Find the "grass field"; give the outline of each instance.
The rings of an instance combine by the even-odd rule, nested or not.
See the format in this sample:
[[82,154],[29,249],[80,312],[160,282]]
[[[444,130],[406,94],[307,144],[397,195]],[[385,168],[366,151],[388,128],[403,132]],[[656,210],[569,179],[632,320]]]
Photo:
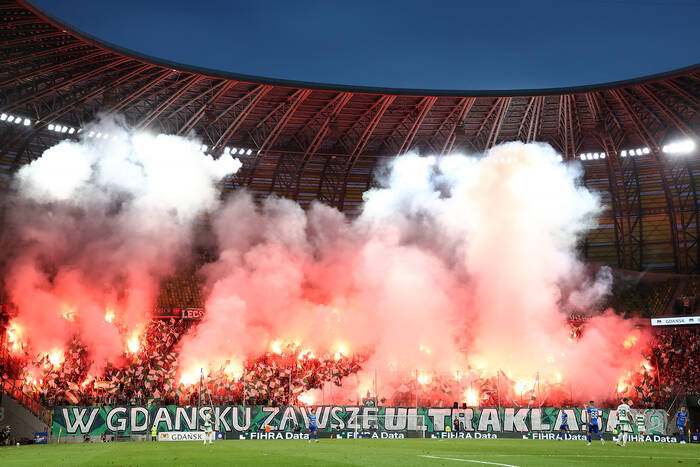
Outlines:
[[609,441],[602,447],[598,442],[589,447],[581,441],[563,441],[499,439],[495,440],[419,439],[390,440],[368,439],[326,440],[312,445],[304,440],[267,441],[219,441],[213,446],[204,446],[197,442],[123,443],[54,445],[10,447],[0,448],[0,466],[71,466],[94,465],[165,466],[194,465],[279,466],[456,466],[462,465],[531,466],[628,466],[673,465],[700,466],[700,445],[656,444],[633,444],[623,448]]

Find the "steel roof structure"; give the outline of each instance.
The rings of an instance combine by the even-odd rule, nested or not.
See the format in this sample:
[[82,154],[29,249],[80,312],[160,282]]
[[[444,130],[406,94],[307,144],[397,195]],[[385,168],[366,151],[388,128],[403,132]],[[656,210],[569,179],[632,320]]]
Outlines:
[[681,158],[663,152],[664,145],[681,137],[699,143],[700,65],[633,80],[572,88],[494,91],[447,91],[356,87],[269,79],[194,67],[153,58],[109,44],[69,26],[24,0],[0,0],[0,112],[15,119],[0,121],[0,186],[7,186],[12,173],[61,139],[77,136],[77,130],[103,112],[121,114],[132,126],[181,135],[197,134],[216,157],[227,147],[241,149],[242,170],[226,184],[227,189],[246,187],[258,197],[275,194],[293,199],[305,207],[314,199],[332,205],[352,216],[359,212],[363,192],[373,185],[373,173],[385,158],[417,149],[422,154],[476,153],[507,141],[547,141],[568,161],[583,159],[585,185],[599,192],[607,209],[580,247],[587,260],[627,269],[700,272],[700,234],[698,192],[700,157],[697,150]]

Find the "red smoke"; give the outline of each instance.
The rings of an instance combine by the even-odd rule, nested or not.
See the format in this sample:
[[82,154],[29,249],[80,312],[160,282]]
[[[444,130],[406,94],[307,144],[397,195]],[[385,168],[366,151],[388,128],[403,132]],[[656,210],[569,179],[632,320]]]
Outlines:
[[[561,399],[567,385],[584,398],[608,397],[625,377],[640,366],[646,335],[611,312],[593,316],[591,310],[609,293],[612,277],[607,268],[591,274],[577,256],[576,245],[601,210],[598,198],[579,184],[580,167],[561,163],[549,145],[508,143],[479,158],[460,156],[433,157],[405,156],[393,160],[381,188],[367,191],[362,216],[351,221],[332,208],[316,203],[306,212],[290,200],[271,198],[258,207],[245,192],[234,193],[223,205],[218,202],[216,183],[241,165],[226,156],[214,162],[190,141],[172,136],[136,134],[111,121],[98,127],[111,137],[61,143],[19,172],[17,206],[12,212],[5,271],[7,291],[20,312],[13,323],[22,330],[21,340],[36,354],[64,348],[76,333],[87,345],[96,371],[125,351],[154,307],[159,282],[191,259],[195,216],[208,212],[216,243],[217,260],[204,266],[206,313],[203,321],[183,339],[179,358],[183,381],[195,381],[200,368],[222,369],[237,379],[245,360],[293,343],[317,355],[361,353],[367,357],[363,371],[336,390],[351,400],[364,393],[395,394],[416,383],[426,391],[453,391],[448,400],[484,401],[487,395],[482,383],[494,376],[513,393],[529,392],[538,383],[548,387],[549,397]],[[572,341],[566,314],[573,312],[591,315],[581,339]],[[634,345],[622,346],[629,335],[637,336]]]

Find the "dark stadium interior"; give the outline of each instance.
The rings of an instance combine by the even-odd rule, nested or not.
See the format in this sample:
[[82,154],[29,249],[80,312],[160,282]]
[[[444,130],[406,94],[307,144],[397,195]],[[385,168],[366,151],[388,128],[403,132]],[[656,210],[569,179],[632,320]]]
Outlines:
[[[293,199],[306,210],[314,200],[326,203],[353,218],[360,214],[363,193],[377,184],[376,176],[388,159],[414,150],[421,154],[481,153],[506,141],[547,142],[569,162],[579,161],[583,169],[583,185],[600,195],[604,208],[596,224],[578,244],[578,250],[587,263],[612,266],[614,277],[612,296],[599,307],[647,323],[654,317],[698,315],[700,308],[700,235],[698,188],[700,181],[700,156],[676,157],[663,148],[680,139],[700,140],[700,65],[627,81],[571,88],[488,92],[382,89],[284,81],[227,73],[168,62],[110,45],[74,29],[23,0],[0,0],[0,111],[5,117],[0,123],[0,235],[11,204],[6,202],[17,170],[63,139],[79,137],[79,130],[104,113],[119,113],[133,127],[186,136],[196,132],[215,158],[233,151],[243,164],[241,170],[224,181],[223,194],[245,187],[260,201],[272,195]],[[6,329],[13,310],[0,284],[0,360],[4,391],[43,418],[53,405],[140,404],[152,399],[152,392],[166,394],[175,375],[173,350],[184,331],[196,322],[181,318],[180,309],[205,307],[199,267],[211,261],[216,252],[199,251],[199,261],[163,282],[156,306],[165,314],[149,321],[146,342],[131,367],[114,370],[104,378],[119,381],[118,392],[109,392],[97,380],[80,390],[75,382],[86,377],[79,342],[70,348],[72,369],[54,382],[71,388],[60,394],[48,387],[29,395],[11,380],[23,364],[9,355]],[[647,353],[658,372],[638,375],[639,406],[670,408],[679,388],[691,395],[700,392],[700,326],[673,326],[656,331]],[[343,378],[363,363],[356,356],[325,361],[308,359],[297,375],[301,388],[320,388],[324,379]],[[265,364],[276,368],[266,381],[285,377],[275,358],[302,359],[297,348],[287,354],[265,355],[250,364],[249,371],[263,374]],[[419,401],[417,395],[377,394],[378,404],[435,405],[437,400]],[[241,386],[222,386],[213,391],[214,403],[239,403]],[[295,402],[287,392],[271,393],[258,397],[257,403],[280,405]],[[585,332],[585,321],[571,318],[572,332]],[[177,394],[196,405],[199,393]],[[178,403],[173,397],[162,397],[164,403]],[[207,231],[207,219],[201,219],[201,230]],[[578,402],[580,397],[570,394],[570,402]],[[438,402],[451,407],[452,399]]]

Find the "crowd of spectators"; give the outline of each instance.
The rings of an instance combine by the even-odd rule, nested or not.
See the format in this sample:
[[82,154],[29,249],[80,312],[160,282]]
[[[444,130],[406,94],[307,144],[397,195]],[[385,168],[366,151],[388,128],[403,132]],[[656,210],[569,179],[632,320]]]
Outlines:
[[695,393],[700,393],[700,328],[694,326],[683,328],[673,328],[662,330],[656,335],[652,349],[653,357],[658,368],[661,384]]

